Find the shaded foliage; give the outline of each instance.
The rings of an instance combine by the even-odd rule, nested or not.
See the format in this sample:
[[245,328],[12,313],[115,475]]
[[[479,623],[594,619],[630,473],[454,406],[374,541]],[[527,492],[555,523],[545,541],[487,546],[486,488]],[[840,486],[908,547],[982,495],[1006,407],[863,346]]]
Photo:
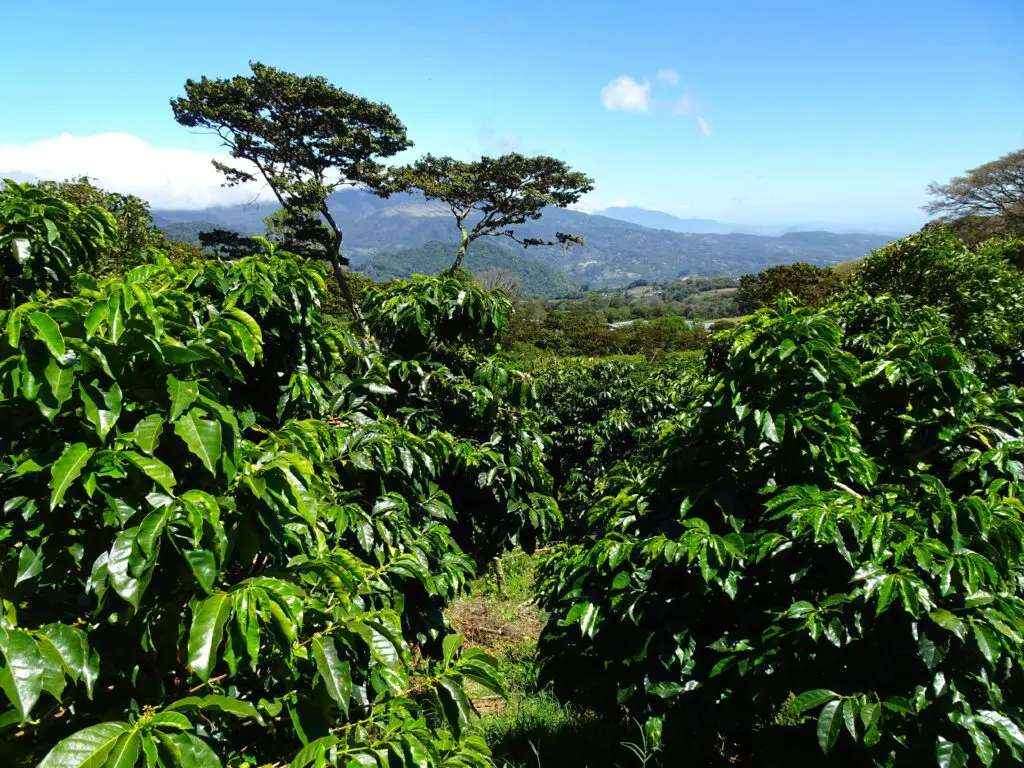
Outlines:
[[769,304],[787,294],[792,294],[810,307],[819,307],[825,304],[842,288],[843,280],[835,270],[804,263],[796,263],[770,267],[756,274],[742,275],[735,298],[740,313],[749,313]]

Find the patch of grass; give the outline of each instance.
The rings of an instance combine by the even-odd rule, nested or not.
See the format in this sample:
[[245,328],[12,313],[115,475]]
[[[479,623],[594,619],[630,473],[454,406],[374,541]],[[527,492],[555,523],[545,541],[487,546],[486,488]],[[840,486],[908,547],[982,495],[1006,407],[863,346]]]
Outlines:
[[549,691],[540,687],[538,678],[537,643],[544,617],[532,600],[535,594],[536,559],[519,550],[504,554],[500,561],[503,579],[499,578],[497,566],[493,565],[471,585],[471,595],[454,604],[449,610],[451,625],[465,636],[467,643],[482,648],[498,658],[509,696],[506,702],[470,682],[466,689],[481,716],[473,721],[472,729],[490,745],[498,768],[639,768],[641,764],[626,744],[638,741],[636,729],[624,722],[610,721],[595,714],[561,702]]

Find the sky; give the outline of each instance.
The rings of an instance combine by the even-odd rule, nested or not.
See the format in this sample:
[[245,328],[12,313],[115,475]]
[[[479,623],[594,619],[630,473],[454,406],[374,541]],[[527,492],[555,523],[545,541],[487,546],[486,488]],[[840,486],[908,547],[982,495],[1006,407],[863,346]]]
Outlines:
[[175,124],[168,104],[189,78],[234,76],[258,61],[301,74],[318,74],[350,92],[391,105],[416,144],[402,160],[428,152],[466,159],[509,151],[556,156],[595,178],[596,187],[579,206],[588,211],[628,204],[687,217],[765,224],[824,222],[882,230],[920,226],[926,187],[1024,146],[1024,0],[739,0],[596,2],[519,0],[515,3],[389,2],[231,0],[154,3],[117,0],[0,0],[4,40],[0,54],[0,176],[61,178],[86,172],[110,189],[142,195],[158,207],[197,208],[252,199],[252,191],[222,189],[208,159],[222,151],[215,139]]

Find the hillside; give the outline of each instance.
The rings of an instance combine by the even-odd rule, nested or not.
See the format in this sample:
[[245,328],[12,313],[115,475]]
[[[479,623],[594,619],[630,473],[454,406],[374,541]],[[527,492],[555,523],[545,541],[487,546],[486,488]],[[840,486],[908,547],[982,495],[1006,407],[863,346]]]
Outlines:
[[[465,268],[476,274],[494,270],[508,270],[521,277],[522,281],[521,289],[524,295],[532,297],[549,297],[563,295],[578,288],[575,282],[565,271],[525,257],[510,248],[490,242],[477,242],[469,251],[464,262]],[[376,255],[357,269],[378,282],[407,277],[413,274],[437,274],[446,269],[453,263],[457,248],[455,243],[434,241],[417,247]]]
[[[803,261],[824,266],[858,258],[890,240],[884,235],[817,232],[788,233],[777,237],[742,234],[686,233],[655,229],[603,216],[550,208],[539,221],[529,222],[516,229],[521,237],[549,238],[556,230],[581,235],[587,244],[567,250],[559,247],[530,248],[529,258],[567,272],[576,281],[594,288],[625,285],[637,279],[659,280],[685,276],[733,276],[757,271],[775,264]],[[356,266],[370,261],[375,255],[419,247],[431,242],[455,241],[456,229],[446,208],[415,195],[397,195],[385,200],[354,189],[333,194],[329,205],[345,226],[345,241],[348,254]],[[272,204],[261,202],[242,206],[213,208],[197,211],[154,211],[157,225],[164,228],[200,220],[244,233],[263,232],[263,219],[275,210]]]

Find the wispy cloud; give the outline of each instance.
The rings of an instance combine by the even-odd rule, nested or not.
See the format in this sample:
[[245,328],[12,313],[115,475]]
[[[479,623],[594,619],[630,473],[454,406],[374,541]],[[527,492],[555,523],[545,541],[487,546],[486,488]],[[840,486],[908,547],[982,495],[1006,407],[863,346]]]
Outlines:
[[[76,136],[65,133],[56,137],[23,144],[0,144],[0,175],[28,180],[60,180],[79,175],[87,175],[95,179],[99,185],[112,191],[137,195],[159,208],[198,209],[214,205],[250,202],[258,196],[260,188],[254,184],[225,189],[222,185],[223,177],[211,164],[212,154],[193,150],[153,147],[137,136],[123,133],[106,133],[89,136]],[[230,157],[216,156],[223,162],[231,162]]]
[[521,145],[521,140],[518,135],[510,133],[498,133],[490,123],[483,123],[477,133],[477,137],[480,143],[482,151],[486,153],[504,153],[518,151]]
[[673,86],[678,84],[680,80],[680,76],[677,70],[669,68],[659,70],[656,76],[659,81]]
[[623,75],[608,82],[601,90],[601,100],[605,109],[611,111],[621,111],[641,113],[649,113],[651,106],[651,83],[649,79],[639,82],[628,76]]
[[[662,68],[656,74],[654,79],[665,86],[659,91],[662,95],[657,98],[652,97],[651,81],[649,78],[638,81],[629,76],[623,75],[608,82],[601,90],[602,102],[605,109],[612,111],[623,111],[646,114],[655,111],[661,113],[668,110],[677,115],[682,115],[693,118],[700,133],[706,138],[712,137],[714,132],[712,126],[704,115],[702,105],[694,95],[684,89],[676,89],[681,80],[678,70],[671,68]],[[678,95],[673,98],[670,93],[674,88]],[[667,89],[669,95],[663,94]]]

